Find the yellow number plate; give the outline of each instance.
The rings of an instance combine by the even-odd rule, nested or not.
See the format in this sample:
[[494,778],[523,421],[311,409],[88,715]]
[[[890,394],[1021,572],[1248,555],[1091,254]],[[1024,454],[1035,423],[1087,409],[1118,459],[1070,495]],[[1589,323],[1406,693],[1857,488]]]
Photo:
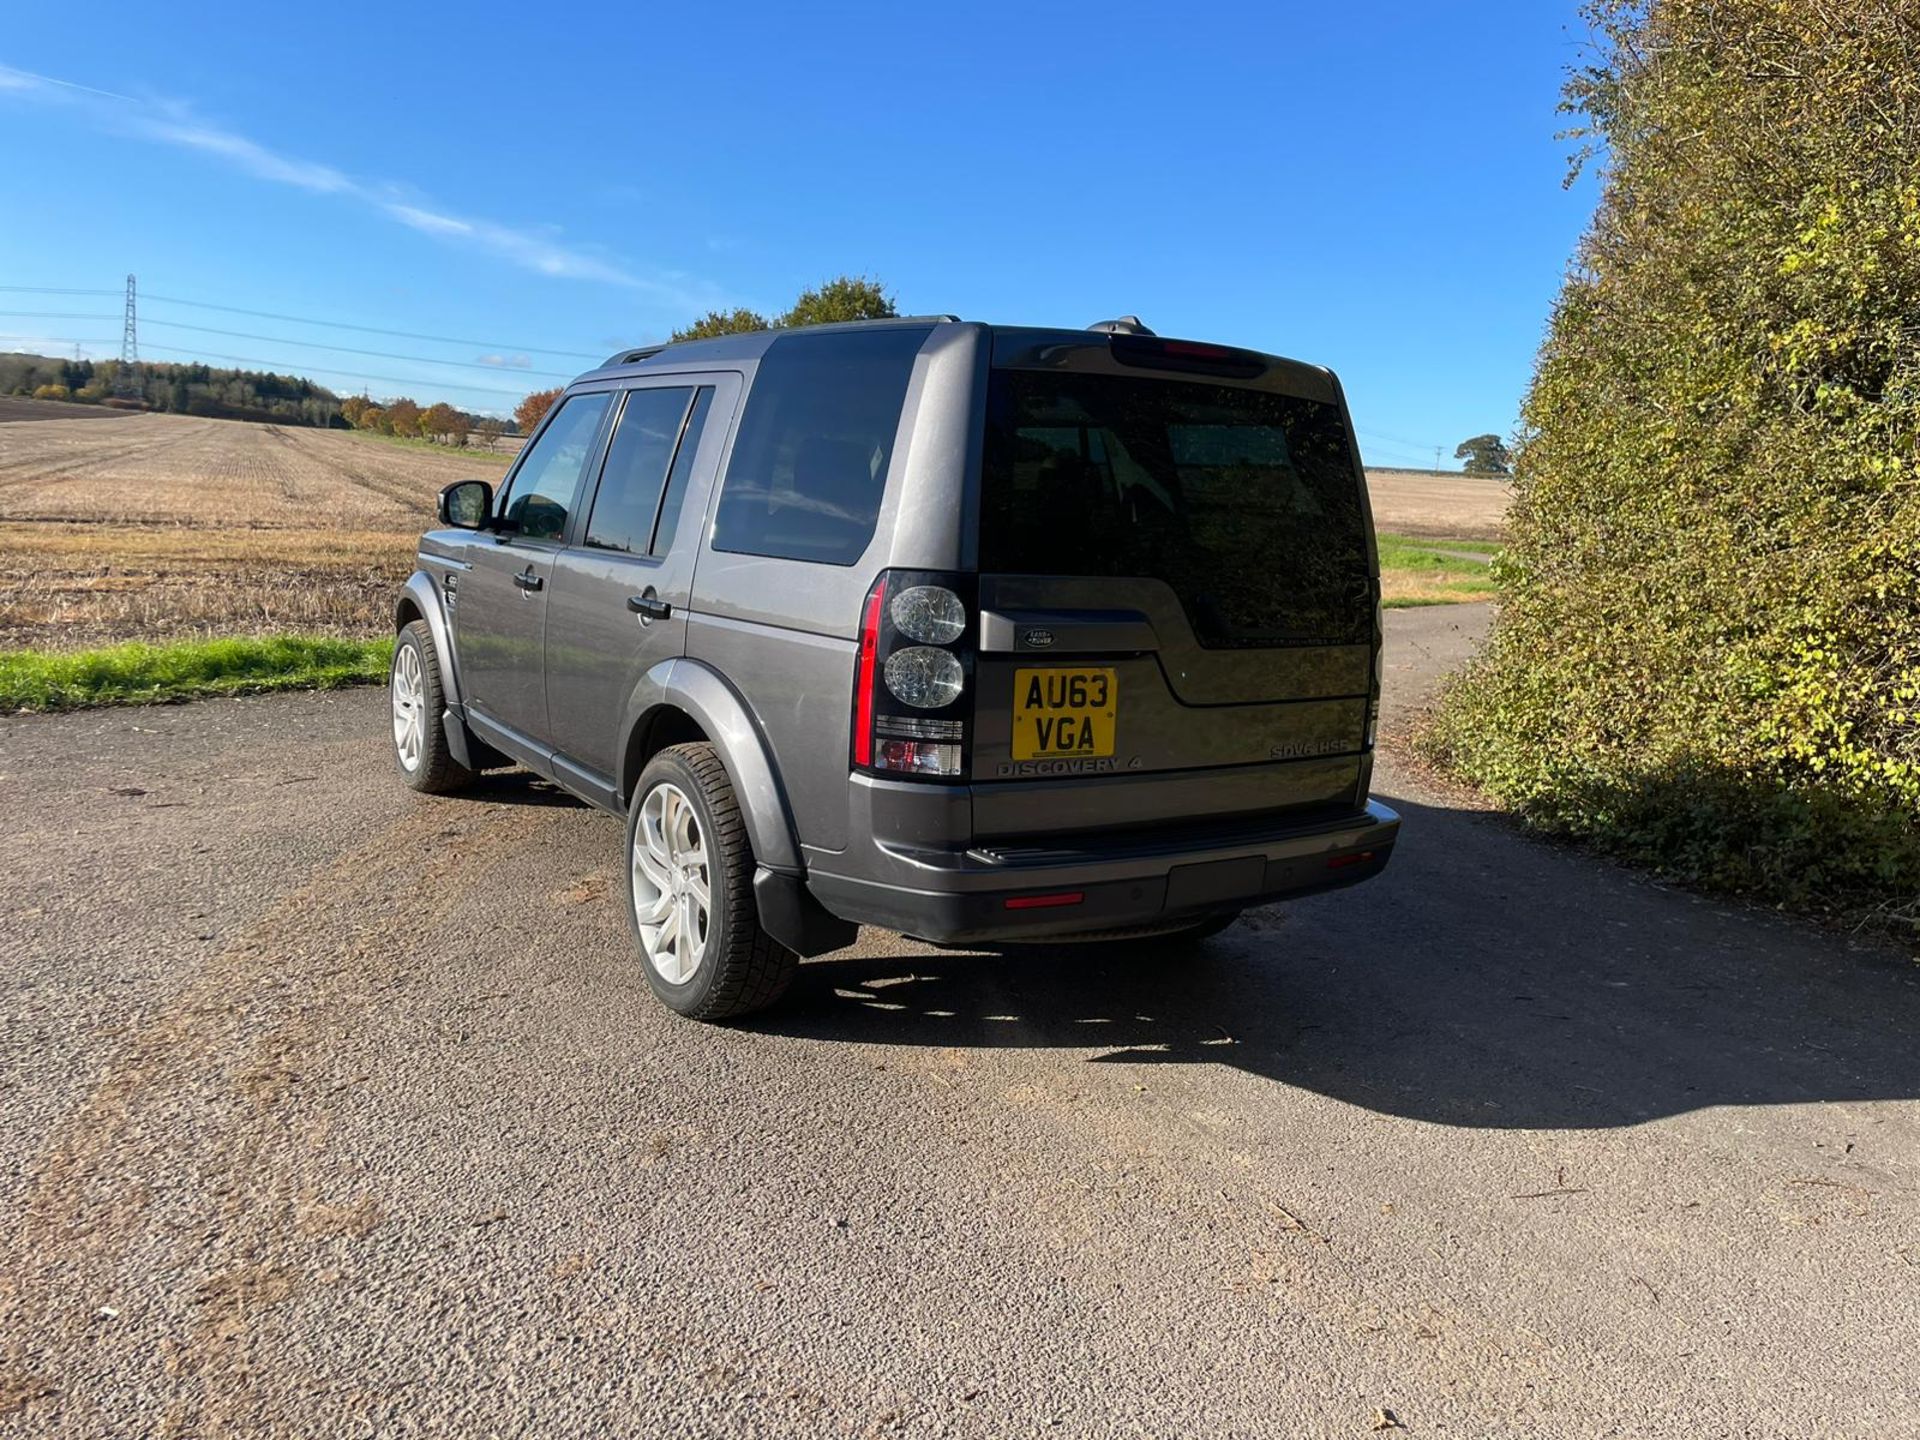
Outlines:
[[1014,671],[1012,755],[1017,760],[1108,757],[1114,754],[1118,686],[1114,669],[1022,668]]

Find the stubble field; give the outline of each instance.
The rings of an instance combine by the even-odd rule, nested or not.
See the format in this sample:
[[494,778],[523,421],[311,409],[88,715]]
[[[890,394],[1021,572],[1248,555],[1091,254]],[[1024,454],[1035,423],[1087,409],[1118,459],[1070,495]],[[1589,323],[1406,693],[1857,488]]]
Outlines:
[[476,452],[437,453],[348,433],[160,415],[25,422],[0,414],[0,648],[76,646],[118,640],[290,631],[354,634],[375,633],[388,624],[393,586],[404,577],[438,489],[458,477],[499,478],[506,459]]
[[[509,457],[474,451],[445,452],[348,433],[10,400],[0,403],[0,649],[64,649],[119,641],[294,632],[340,635],[380,634],[389,622],[392,592],[411,568],[415,543],[440,488],[458,478],[500,478]],[[1484,554],[1500,535],[1507,489],[1490,481],[1407,472],[1376,472],[1370,476],[1376,526],[1386,535],[1420,536],[1419,545],[1381,545],[1388,604],[1420,604],[1485,598]]]

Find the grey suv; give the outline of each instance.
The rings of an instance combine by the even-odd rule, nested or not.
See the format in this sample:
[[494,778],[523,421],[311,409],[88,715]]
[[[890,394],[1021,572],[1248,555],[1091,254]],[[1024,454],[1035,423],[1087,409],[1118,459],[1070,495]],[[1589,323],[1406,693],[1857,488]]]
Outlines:
[[1204,937],[1247,906],[1366,879],[1386,865],[1399,819],[1368,797],[1379,683],[1378,571],[1362,470],[1339,384],[1330,371],[1240,349],[1161,338],[1129,318],[1080,331],[1000,327],[940,317],[768,332],[623,352],[567,387],[496,492],[479,480],[449,486],[397,606],[391,723],[397,769],[416,790],[447,792],[487,767],[517,762],[626,821],[625,910],[650,986],[675,1011],[715,1020],[771,1003],[805,956],[846,946],[866,923],[945,943]]

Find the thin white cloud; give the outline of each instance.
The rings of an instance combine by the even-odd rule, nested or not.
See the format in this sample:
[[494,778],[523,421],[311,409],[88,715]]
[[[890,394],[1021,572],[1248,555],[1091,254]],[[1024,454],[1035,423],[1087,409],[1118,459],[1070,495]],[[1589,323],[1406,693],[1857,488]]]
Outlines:
[[725,297],[716,287],[674,270],[643,273],[608,257],[564,243],[555,227],[518,227],[482,218],[457,215],[416,201],[398,184],[358,179],[332,166],[282,154],[246,136],[205,121],[179,102],[139,98],[0,65],[0,93],[41,102],[77,105],[90,112],[97,128],[200,154],[262,181],[355,201],[417,233],[488,253],[523,269],[550,277],[604,283],[635,291],[678,311],[695,312],[720,305]]
[[498,354],[486,354],[478,357],[478,364],[503,368],[530,368],[532,363],[530,356],[523,354],[506,355]]

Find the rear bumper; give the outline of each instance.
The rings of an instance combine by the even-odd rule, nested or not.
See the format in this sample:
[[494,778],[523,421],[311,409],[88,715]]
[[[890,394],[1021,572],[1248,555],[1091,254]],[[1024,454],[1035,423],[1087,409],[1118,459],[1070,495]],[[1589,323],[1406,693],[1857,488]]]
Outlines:
[[1361,812],[1300,822],[1232,826],[1214,835],[1078,840],[1054,845],[984,846],[960,850],[889,848],[895,875],[883,881],[810,869],[807,887],[827,910],[844,919],[946,943],[1007,941],[1167,925],[1360,882],[1384,869],[1397,837],[1400,817],[1383,805],[1371,801]]

